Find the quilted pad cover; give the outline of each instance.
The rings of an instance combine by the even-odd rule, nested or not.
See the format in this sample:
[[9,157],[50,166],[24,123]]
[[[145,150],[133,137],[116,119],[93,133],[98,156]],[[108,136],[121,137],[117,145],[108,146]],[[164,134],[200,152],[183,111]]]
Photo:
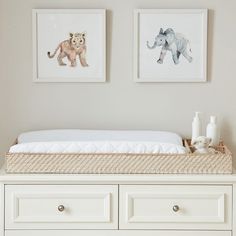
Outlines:
[[147,153],[151,154],[160,153],[173,153],[182,154],[187,152],[184,146],[169,143],[149,142],[140,142],[118,141],[92,141],[88,142],[84,141],[82,142],[37,142],[25,143],[17,144],[11,147],[9,151],[11,153],[136,153],[134,154],[143,153]]

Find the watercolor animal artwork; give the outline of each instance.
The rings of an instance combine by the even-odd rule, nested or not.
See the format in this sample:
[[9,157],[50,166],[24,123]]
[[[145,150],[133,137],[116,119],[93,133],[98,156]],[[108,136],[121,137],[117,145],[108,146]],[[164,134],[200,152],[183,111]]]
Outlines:
[[54,58],[59,50],[59,53],[57,57],[58,64],[61,66],[65,66],[67,65],[63,60],[66,56],[72,68],[77,66],[77,61],[76,57],[79,56],[80,63],[82,67],[87,67],[88,65],[86,59],[86,49],[87,51],[86,42],[86,33],[84,32],[82,33],[69,33],[69,39],[63,41],[58,45],[53,54],[49,52],[47,52],[48,58]]
[[158,46],[162,47],[160,55],[158,61],[157,59],[157,63],[162,64],[167,53],[169,51],[171,52],[173,61],[175,65],[179,64],[181,55],[186,58],[190,64],[193,60],[192,56],[188,54],[192,52],[190,47],[188,50],[188,45],[190,44],[189,40],[185,38],[182,34],[177,33],[176,34],[172,28],[167,28],[164,32],[162,28],[161,28],[159,33],[155,38],[154,42],[152,46],[151,47],[148,40],[147,43],[147,47],[150,49],[154,49]]

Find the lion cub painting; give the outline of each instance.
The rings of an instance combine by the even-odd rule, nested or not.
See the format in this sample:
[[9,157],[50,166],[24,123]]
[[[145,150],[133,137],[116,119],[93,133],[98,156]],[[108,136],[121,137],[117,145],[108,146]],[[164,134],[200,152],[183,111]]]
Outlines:
[[69,35],[69,39],[67,40],[62,41],[57,47],[52,55],[51,54],[50,52],[47,52],[48,58],[53,58],[57,53],[59,49],[60,51],[57,57],[58,64],[61,66],[66,66],[66,63],[63,62],[63,58],[67,57],[67,58],[71,64],[71,67],[76,67],[77,65],[76,57],[79,56],[80,63],[82,67],[87,67],[88,65],[86,61],[86,33],[84,32],[82,33],[70,33]]

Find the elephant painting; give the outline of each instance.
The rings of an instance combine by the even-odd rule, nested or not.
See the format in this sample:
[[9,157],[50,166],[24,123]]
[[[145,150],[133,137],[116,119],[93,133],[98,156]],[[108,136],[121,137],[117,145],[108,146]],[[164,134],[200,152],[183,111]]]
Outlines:
[[147,42],[147,46],[149,49],[153,49],[157,47],[158,46],[162,46],[162,47],[159,59],[156,61],[160,64],[162,64],[168,50],[172,53],[172,58],[175,64],[179,64],[179,59],[181,54],[191,63],[193,59],[188,53],[189,50],[191,53],[191,49],[188,50],[187,47],[189,43],[189,39],[188,41],[183,35],[173,32],[175,31],[171,28],[166,29],[164,32],[162,28],[161,28],[159,33],[156,37],[153,45],[151,46],[150,47],[148,40]]

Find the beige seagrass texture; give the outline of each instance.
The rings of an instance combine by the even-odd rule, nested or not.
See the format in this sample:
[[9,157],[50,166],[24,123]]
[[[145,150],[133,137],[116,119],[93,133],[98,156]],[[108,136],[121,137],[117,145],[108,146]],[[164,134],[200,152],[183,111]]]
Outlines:
[[[105,154],[91,153],[73,153],[75,154],[67,153],[46,153],[6,153],[6,171],[9,173],[46,173],[69,174],[232,174],[232,154],[222,143],[221,146],[216,149],[221,151],[217,154],[195,154],[191,153],[183,154],[135,154],[103,153]],[[186,142],[185,145],[189,145]]]

